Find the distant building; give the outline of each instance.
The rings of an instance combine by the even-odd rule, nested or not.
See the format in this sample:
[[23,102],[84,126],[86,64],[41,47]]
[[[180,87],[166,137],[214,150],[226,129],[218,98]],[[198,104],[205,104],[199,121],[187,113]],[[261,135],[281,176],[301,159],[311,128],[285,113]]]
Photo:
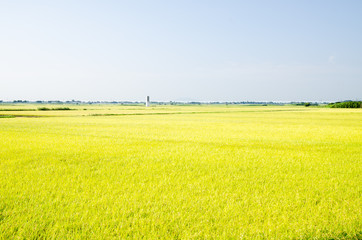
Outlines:
[[149,107],[150,105],[150,100],[149,96],[147,96],[146,101],[146,107]]

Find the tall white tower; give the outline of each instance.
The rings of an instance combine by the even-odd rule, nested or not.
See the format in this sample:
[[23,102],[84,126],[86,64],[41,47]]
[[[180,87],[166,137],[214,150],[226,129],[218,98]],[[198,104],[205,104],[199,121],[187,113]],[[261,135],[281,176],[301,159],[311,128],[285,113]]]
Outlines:
[[149,107],[150,105],[150,100],[149,96],[147,96],[146,101],[146,107]]

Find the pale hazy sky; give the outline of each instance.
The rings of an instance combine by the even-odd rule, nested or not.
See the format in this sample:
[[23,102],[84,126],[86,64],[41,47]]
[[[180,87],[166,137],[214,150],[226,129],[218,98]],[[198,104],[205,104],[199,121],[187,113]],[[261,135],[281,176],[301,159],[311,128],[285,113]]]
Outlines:
[[184,0],[180,1],[167,0],[161,1],[72,0],[44,1],[0,0],[0,100],[26,99],[31,100],[144,100],[146,95],[151,95],[151,100],[166,101],[172,100],[197,101],[313,101],[356,100],[362,98],[362,1],[337,0],[273,1]]

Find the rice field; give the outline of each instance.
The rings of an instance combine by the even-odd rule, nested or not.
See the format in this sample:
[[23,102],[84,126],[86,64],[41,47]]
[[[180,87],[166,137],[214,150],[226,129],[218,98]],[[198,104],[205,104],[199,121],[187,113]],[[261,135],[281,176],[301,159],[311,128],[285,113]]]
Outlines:
[[[362,111],[358,109],[337,109],[314,107],[274,106],[157,106],[87,105],[65,106],[75,110],[63,111],[38,111],[39,105],[0,105],[0,239],[242,239],[362,239]],[[25,108],[29,111],[13,111]]]

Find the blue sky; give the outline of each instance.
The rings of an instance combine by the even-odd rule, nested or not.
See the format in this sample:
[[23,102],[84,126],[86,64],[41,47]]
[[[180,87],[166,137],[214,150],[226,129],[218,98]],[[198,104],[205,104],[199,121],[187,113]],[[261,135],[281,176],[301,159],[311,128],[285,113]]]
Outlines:
[[152,100],[165,101],[306,101],[330,101],[362,99],[362,1],[185,1],[36,1],[0,1],[0,100],[24,99],[31,100],[143,100],[149,94]]

